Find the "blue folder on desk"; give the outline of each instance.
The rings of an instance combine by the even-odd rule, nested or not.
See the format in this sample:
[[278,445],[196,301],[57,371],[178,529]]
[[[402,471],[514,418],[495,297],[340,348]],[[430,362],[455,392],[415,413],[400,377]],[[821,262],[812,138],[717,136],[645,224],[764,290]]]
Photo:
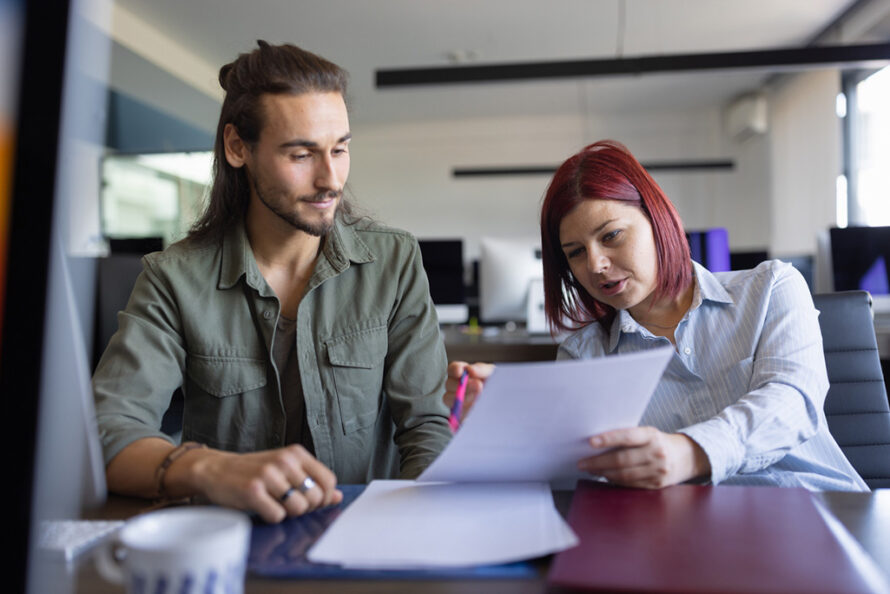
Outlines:
[[344,509],[355,500],[364,489],[365,485],[340,485],[344,497],[343,502],[337,506],[316,511],[303,516],[289,519],[277,525],[254,523],[247,569],[255,575],[272,578],[333,579],[444,579],[529,578],[537,575],[534,565],[529,562],[459,568],[447,568],[388,570],[350,569],[334,565],[314,563],[306,558],[307,551]]

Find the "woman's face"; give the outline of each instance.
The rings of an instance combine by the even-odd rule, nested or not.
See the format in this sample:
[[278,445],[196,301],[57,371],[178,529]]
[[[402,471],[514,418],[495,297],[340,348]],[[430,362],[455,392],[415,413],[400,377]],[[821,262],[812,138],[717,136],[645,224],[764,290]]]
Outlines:
[[585,290],[595,299],[616,309],[627,309],[636,318],[635,312],[644,312],[649,308],[651,299],[657,285],[657,255],[651,223],[640,208],[634,205],[607,199],[586,199],[567,215],[561,222],[559,230],[560,243],[574,276]]

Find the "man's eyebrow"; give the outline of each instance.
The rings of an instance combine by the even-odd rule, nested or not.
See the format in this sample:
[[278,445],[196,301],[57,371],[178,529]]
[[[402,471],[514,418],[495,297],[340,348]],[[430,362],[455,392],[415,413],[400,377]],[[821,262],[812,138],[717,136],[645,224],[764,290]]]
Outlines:
[[[281,143],[279,148],[293,148],[297,147],[312,148],[318,148],[319,144],[317,142],[298,138]],[[349,141],[352,137],[351,133],[348,133],[336,140],[336,144],[340,144]]]
[[[591,235],[595,235],[601,231],[605,227],[609,224],[617,220],[618,219],[609,219],[592,231]],[[569,242],[561,244],[561,248],[566,248],[578,242]]]

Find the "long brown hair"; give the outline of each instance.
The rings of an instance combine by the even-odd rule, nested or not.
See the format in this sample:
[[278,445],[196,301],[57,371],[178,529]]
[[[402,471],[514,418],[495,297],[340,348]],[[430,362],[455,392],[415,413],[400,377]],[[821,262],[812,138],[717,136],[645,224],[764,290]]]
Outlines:
[[[258,48],[248,53],[240,54],[237,59],[221,68],[218,81],[226,93],[222,106],[214,146],[214,178],[207,207],[203,214],[190,229],[187,239],[196,241],[219,240],[226,231],[245,216],[250,194],[250,186],[244,168],[234,168],[226,161],[223,136],[226,124],[233,124],[242,140],[251,148],[257,142],[264,124],[260,98],[266,94],[300,94],[308,92],[338,92],[345,98],[348,74],[339,66],[312,53],[290,44],[273,46],[262,40],[257,40]],[[342,213],[349,214],[352,208],[344,201],[340,208]]]

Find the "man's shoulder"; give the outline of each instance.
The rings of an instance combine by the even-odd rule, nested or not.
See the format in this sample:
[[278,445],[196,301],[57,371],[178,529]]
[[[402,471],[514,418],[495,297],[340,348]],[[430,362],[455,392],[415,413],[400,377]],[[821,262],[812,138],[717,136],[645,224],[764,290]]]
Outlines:
[[196,241],[186,238],[170,245],[162,251],[148,254],[143,259],[145,266],[159,272],[181,270],[196,274],[205,271],[218,267],[221,246],[218,242],[208,241]]
[[368,218],[362,218],[349,225],[357,233],[363,237],[376,237],[383,241],[399,241],[404,240],[415,241],[414,235],[407,231],[399,228],[390,226],[378,221]]
[[393,251],[413,250],[417,242],[415,236],[406,230],[389,226],[383,223],[369,219],[362,219],[347,226],[355,233],[357,237],[369,247],[374,254],[389,253]]

